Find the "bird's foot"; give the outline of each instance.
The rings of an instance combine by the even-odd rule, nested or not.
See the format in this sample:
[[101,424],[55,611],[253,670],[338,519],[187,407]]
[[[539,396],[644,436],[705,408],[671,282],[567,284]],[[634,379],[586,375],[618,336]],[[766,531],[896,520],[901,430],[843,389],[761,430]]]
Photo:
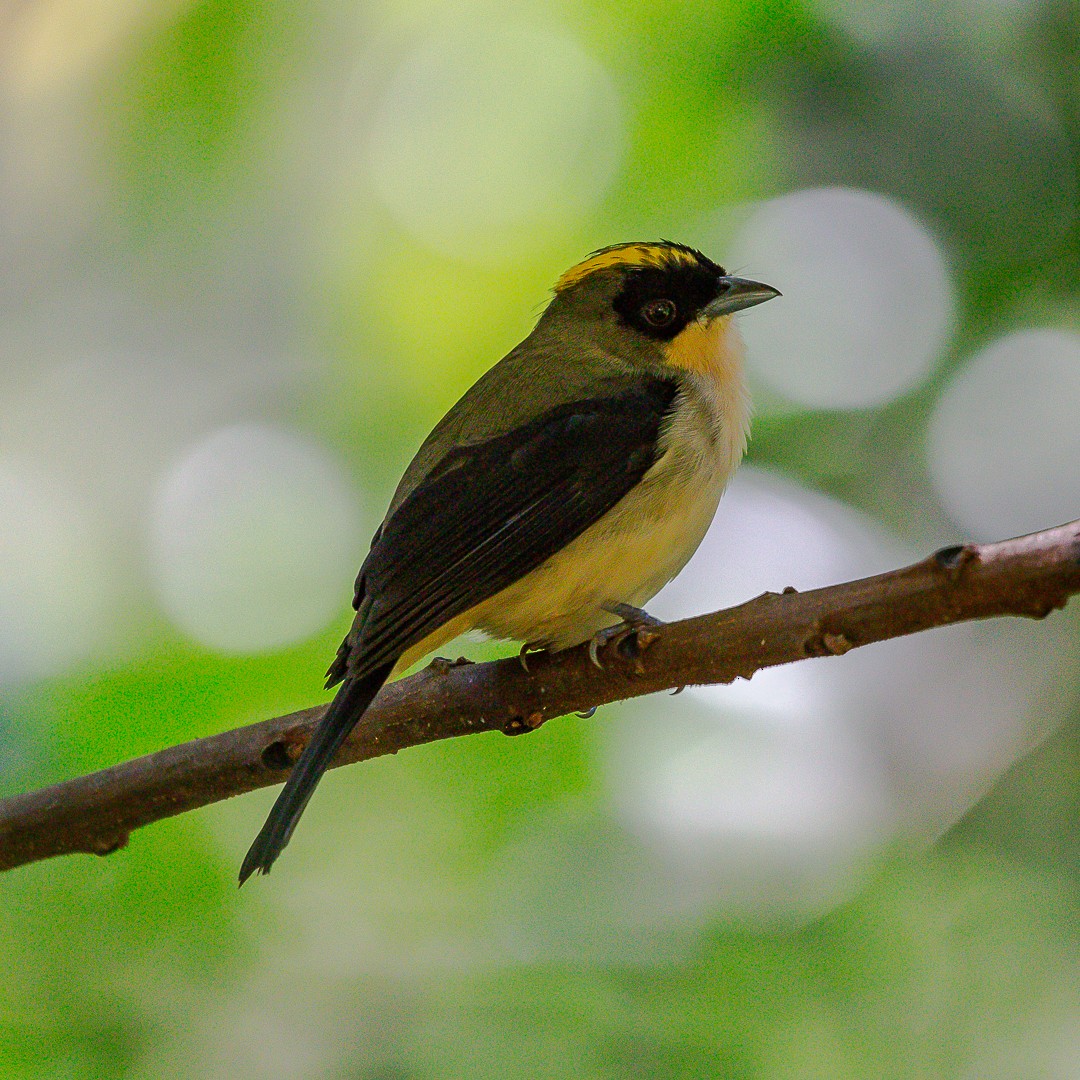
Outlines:
[[664,624],[643,610],[627,604],[604,605],[603,610],[620,617],[622,622],[598,631],[589,643],[588,652],[590,660],[598,669],[604,670],[599,658],[599,651],[613,645],[625,659],[633,661],[635,670],[639,675],[645,671],[640,655],[659,637],[657,632]]

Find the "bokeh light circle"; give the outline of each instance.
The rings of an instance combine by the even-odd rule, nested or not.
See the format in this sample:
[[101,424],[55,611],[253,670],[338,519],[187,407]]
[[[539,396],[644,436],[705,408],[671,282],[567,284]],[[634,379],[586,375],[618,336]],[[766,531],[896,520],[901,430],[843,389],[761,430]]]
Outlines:
[[78,495],[43,472],[17,460],[0,458],[0,613],[0,685],[17,683],[56,674],[90,655],[115,629],[118,583],[106,549],[105,531]]
[[[761,670],[748,682],[688,689],[676,699],[654,696],[620,704],[620,722],[605,728],[609,789],[622,821],[666,866],[680,897],[760,914],[812,912],[835,902],[861,861],[896,836],[932,838],[963,814],[1007,764],[1030,744],[1038,720],[1033,706],[1074,662],[1068,623],[1039,627],[1004,621],[991,624],[965,624],[853,650],[846,655]],[[873,574],[912,561],[912,555],[868,519],[835,500],[748,468],[742,470],[723,499],[713,526],[685,571],[648,605],[651,612],[667,620],[740,603],[766,590],[808,589]]]
[[935,240],[912,214],[882,195],[854,189],[825,188],[799,191],[758,206],[740,228],[728,260],[747,274],[780,288],[784,298],[741,321],[754,373],[791,401],[807,407],[845,409],[878,406],[917,386],[930,372],[946,340],[952,323],[953,293],[944,257]]
[[377,105],[370,132],[369,159],[374,188],[400,222],[423,242],[457,258],[483,260],[509,254],[535,229],[575,220],[605,193],[623,156],[624,128],[620,98],[608,73],[573,37],[556,29],[518,26],[501,22],[444,32],[420,43],[398,68]]
[[[846,670],[808,662],[758,672],[750,682],[689,689],[675,699],[650,698],[621,705],[625,720],[609,732],[612,794],[628,827],[665,860],[688,893],[730,907],[753,911],[804,910],[826,902],[851,865],[892,824],[887,790],[882,781],[883,765],[863,735],[848,661]],[[884,569],[903,560],[896,544],[858,515],[834,501],[750,469],[742,470],[724,497],[712,528],[687,568],[648,607],[661,618],[670,619],[741,603],[766,589],[813,588]],[[651,728],[662,723],[665,737],[657,739]]]
[[357,495],[338,464],[318,447],[285,430],[258,424],[245,424],[219,430],[189,448],[159,480],[151,512],[150,563],[156,594],[167,613],[190,637],[216,650],[243,653],[280,648],[318,632],[344,605],[365,544]]
[[1002,337],[969,361],[941,396],[930,424],[928,447],[929,466],[936,489],[951,514],[975,537],[991,540],[1048,527],[1080,517],[1080,335],[1054,330],[1029,330]]

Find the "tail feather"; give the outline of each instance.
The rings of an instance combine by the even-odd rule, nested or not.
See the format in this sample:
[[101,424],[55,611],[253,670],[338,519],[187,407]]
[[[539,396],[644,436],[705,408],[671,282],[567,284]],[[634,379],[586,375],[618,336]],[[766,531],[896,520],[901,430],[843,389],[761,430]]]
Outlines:
[[257,870],[266,875],[287,843],[314,790],[334,755],[365,711],[391,673],[393,662],[379,667],[369,674],[358,678],[347,678],[332,701],[309,743],[301,754],[259,833],[244,859],[239,875],[240,886]]

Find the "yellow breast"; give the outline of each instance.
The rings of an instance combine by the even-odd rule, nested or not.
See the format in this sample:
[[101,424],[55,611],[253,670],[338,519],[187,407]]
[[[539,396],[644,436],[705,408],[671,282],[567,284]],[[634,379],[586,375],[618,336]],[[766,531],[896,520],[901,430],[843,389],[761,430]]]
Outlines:
[[494,636],[562,648],[584,641],[600,629],[619,621],[602,609],[618,602],[641,607],[681,570],[704,538],[724,489],[745,449],[750,411],[743,373],[741,338],[731,319],[718,319],[708,326],[690,325],[673,341],[669,361],[684,373],[675,410],[661,438],[661,456],[639,484],[604,517],[534,571],[473,611],[474,623]]
[[669,344],[667,360],[681,374],[682,391],[660,441],[661,456],[639,484],[604,517],[525,577],[441,628],[404,657],[398,671],[461,632],[478,627],[495,637],[562,649],[585,641],[599,630],[620,621],[602,608],[619,603],[642,607],[685,566],[707,532],[724,489],[745,449],[750,413],[749,399],[744,380],[742,340],[731,318],[718,318],[706,326],[692,322]]

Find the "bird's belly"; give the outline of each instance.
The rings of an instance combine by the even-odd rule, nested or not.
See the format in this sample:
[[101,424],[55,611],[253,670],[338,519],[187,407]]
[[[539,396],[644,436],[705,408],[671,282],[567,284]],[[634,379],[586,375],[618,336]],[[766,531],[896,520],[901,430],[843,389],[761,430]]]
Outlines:
[[702,540],[712,520],[727,477],[711,470],[685,476],[666,469],[632,491],[611,512],[531,573],[482,604],[476,611],[474,624],[494,636],[562,650],[590,638],[601,628],[619,623],[619,618],[603,610],[603,606],[621,603],[641,607],[683,568]]

